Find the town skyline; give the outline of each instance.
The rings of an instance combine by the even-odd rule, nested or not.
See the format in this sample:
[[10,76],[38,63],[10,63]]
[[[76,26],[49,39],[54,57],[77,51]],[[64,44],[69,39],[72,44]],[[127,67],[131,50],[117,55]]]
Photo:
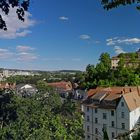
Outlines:
[[33,70],[44,70],[48,71],[63,70],[80,70],[84,71],[88,64],[94,64],[98,63],[99,56],[104,52],[108,52],[111,57],[119,54],[120,53],[131,52],[135,52],[139,48],[140,44],[140,37],[138,29],[140,23],[139,16],[140,12],[135,9],[135,6],[131,6],[121,7],[108,11],[104,10],[99,0],[98,1],[84,0],[82,1],[78,0],[75,2],[74,0],[68,1],[62,0],[58,2],[57,0],[52,1],[48,0],[42,0],[41,4],[36,1],[32,1],[29,10],[26,14],[25,18],[25,22],[22,22],[17,19],[14,8],[12,9],[8,16],[9,17],[5,17],[7,23],[8,31],[0,30],[0,57],[1,61],[0,63],[1,67],[6,68]]

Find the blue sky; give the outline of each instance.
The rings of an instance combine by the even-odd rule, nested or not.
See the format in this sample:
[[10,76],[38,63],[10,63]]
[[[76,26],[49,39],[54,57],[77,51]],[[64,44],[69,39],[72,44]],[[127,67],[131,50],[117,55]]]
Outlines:
[[100,0],[41,0],[41,2],[36,0],[32,0],[29,11],[26,14],[24,23],[18,20],[15,13],[15,9],[11,9],[11,11],[7,18],[4,14],[4,18],[7,22],[8,31],[0,31],[0,67],[7,68],[29,69],[40,70],[60,70],[65,69],[80,70],[84,70],[88,64],[97,64],[100,55],[104,52],[108,52],[111,57],[123,52],[127,52],[136,51],[140,46],[140,31],[139,27],[140,23],[140,11],[136,10],[134,6],[119,7],[119,8],[108,11],[104,10],[100,3]]

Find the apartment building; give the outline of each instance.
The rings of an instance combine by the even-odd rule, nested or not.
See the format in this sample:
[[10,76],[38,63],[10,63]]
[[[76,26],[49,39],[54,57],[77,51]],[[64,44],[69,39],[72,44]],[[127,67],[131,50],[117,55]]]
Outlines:
[[89,91],[90,93],[87,99],[83,101],[82,105],[82,109],[84,113],[84,122],[85,140],[103,140],[104,135],[103,132],[105,129],[108,135],[109,139],[110,140],[112,140],[119,135],[132,130],[135,129],[140,121],[140,87],[113,87],[111,88],[98,88],[94,90],[92,90],[92,94],[91,95],[91,90]]

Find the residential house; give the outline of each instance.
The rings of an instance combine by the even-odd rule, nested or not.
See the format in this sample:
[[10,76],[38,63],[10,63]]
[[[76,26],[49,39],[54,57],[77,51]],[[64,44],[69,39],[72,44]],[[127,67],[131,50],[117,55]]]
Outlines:
[[86,99],[87,95],[86,90],[79,89],[75,89],[74,91],[73,89],[73,96],[74,94],[73,99],[80,100]]
[[36,94],[38,91],[36,87],[34,86],[36,85],[26,84],[18,84],[16,87],[16,93],[21,96],[25,97],[29,97]]
[[112,140],[119,135],[132,130],[136,128],[140,121],[140,87],[112,87],[110,88],[99,88],[91,90],[88,93],[89,96],[82,103],[82,110],[84,113],[84,122],[85,140],[103,140],[104,133],[103,133],[106,129],[107,135],[108,133],[109,140]]
[[60,81],[60,82],[47,83],[48,85],[49,86],[50,86],[54,88],[56,92],[60,94],[60,96],[65,98],[72,94],[73,89],[72,86],[71,82]]

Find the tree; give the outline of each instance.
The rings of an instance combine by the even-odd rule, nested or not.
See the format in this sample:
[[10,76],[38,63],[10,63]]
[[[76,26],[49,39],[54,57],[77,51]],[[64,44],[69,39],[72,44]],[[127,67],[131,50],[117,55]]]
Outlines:
[[117,8],[119,6],[123,5],[123,6],[127,5],[136,4],[137,6],[135,7],[139,10],[140,10],[140,6],[139,3],[140,5],[140,0],[101,0],[101,2],[104,8],[105,9],[109,10],[113,8]]
[[108,75],[110,72],[111,66],[111,62],[110,55],[107,53],[102,53],[99,59],[100,63],[99,62],[96,66],[96,70],[98,71],[98,79],[102,79],[103,77],[103,79],[107,77],[108,77]]
[[[0,140],[73,140],[78,139],[76,140],[81,140],[83,137],[84,132],[83,131],[82,115],[78,111],[74,109],[76,105],[71,102],[68,102],[62,103],[59,95],[57,94],[51,94],[48,96],[44,96],[45,94],[46,93],[38,94],[29,98],[24,98],[20,96],[17,96],[14,92],[6,91],[1,91],[0,94]],[[68,113],[62,113],[64,112],[63,108],[67,108]]]
[[[92,88],[94,88],[98,86],[104,87],[113,86],[126,86],[124,85],[133,86],[131,85],[135,86],[140,85],[140,65],[137,64],[138,58],[137,54],[135,53],[120,54],[118,57],[120,58],[120,60],[118,64],[118,66],[116,70],[111,69],[111,62],[110,57],[108,53],[102,53],[99,59],[100,61],[96,66],[96,67],[93,65],[89,65],[86,67],[85,78],[84,85],[87,89]],[[135,65],[128,65],[125,61],[125,60],[129,60],[131,62],[137,62],[133,64]]]
[[[0,0],[0,8],[2,12],[6,15],[8,15],[11,7],[13,8],[17,7],[16,13],[18,18],[20,19],[18,20],[24,21],[25,10],[26,12],[28,9],[30,0]],[[0,16],[0,29],[7,30],[6,23],[3,18],[1,13]]]
[[109,140],[109,139],[106,129],[103,129],[103,139],[105,140]]
[[140,138],[140,129],[137,130],[139,131],[135,134],[135,132],[133,136],[132,134],[132,140],[139,140]]

